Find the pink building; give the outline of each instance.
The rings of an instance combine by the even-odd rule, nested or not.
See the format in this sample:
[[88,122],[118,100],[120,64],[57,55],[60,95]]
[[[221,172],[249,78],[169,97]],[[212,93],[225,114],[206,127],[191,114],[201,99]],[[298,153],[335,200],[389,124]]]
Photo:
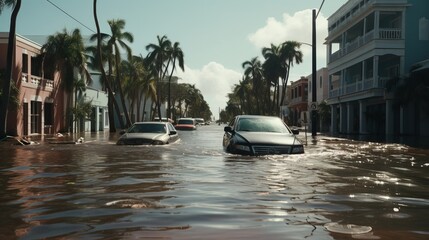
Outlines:
[[[15,136],[41,136],[45,134],[52,134],[66,131],[65,116],[65,100],[67,96],[63,90],[59,83],[58,74],[50,72],[45,72],[42,67],[44,61],[39,56],[42,45],[18,35],[16,37],[13,65],[13,71],[12,75],[13,83],[19,90],[19,106],[14,109],[9,109],[7,127],[7,134]],[[6,60],[8,41],[8,33],[0,33],[0,69],[4,70],[6,67]]]

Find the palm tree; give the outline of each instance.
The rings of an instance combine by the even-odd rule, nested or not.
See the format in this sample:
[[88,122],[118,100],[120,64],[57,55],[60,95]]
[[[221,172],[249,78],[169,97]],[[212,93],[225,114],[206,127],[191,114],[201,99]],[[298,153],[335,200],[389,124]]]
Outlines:
[[263,96],[263,92],[262,92],[264,88],[263,85],[263,71],[261,62],[260,62],[256,56],[249,61],[242,62],[242,66],[245,70],[244,71],[244,77],[252,80],[253,85],[252,86],[252,90],[254,95],[256,99],[256,108],[257,114],[261,114],[261,99],[257,96]]
[[47,65],[46,68],[54,68],[51,69],[59,72],[60,83],[68,94],[67,107],[67,112],[68,116],[66,119],[66,126],[71,128],[72,119],[71,113],[74,84],[76,80],[74,74],[74,69],[77,68],[81,76],[85,76],[87,80],[91,79],[90,75],[87,70],[85,64],[86,63],[85,50],[82,37],[79,29],[75,29],[70,35],[64,28],[63,32],[49,36],[47,42],[42,47],[41,54],[44,58]]
[[116,87],[119,93],[122,104],[123,111],[126,118],[126,124],[128,128],[131,124],[129,113],[126,106],[125,99],[120,78],[120,71],[121,55],[120,50],[121,48],[125,49],[129,61],[132,57],[132,53],[131,48],[127,45],[126,41],[132,44],[133,40],[133,36],[131,33],[122,31],[125,26],[125,21],[121,19],[116,20],[109,20],[108,23],[110,27],[111,31],[111,35],[101,33],[101,40],[107,40],[107,45],[111,50],[115,58],[116,85]]
[[[301,43],[294,41],[287,41],[282,44],[281,43],[280,52],[280,57],[282,61],[283,67],[283,74],[280,76],[282,80],[282,84],[283,88],[282,87],[281,101],[277,104],[281,104],[284,101],[286,93],[286,88],[287,86],[290,73],[290,68],[293,66],[294,62],[298,64],[302,63],[303,59],[303,54],[299,49],[301,45]],[[280,105],[277,105],[278,109],[279,109]]]
[[267,106],[271,115],[277,99],[278,102],[279,90],[279,79],[283,71],[282,60],[280,54],[280,48],[272,43],[270,48],[262,48],[262,55],[264,56],[265,60],[263,64],[263,72],[266,79],[267,91],[266,95],[267,99],[267,105],[270,101],[271,91],[271,86],[274,86],[274,94],[272,104],[272,106]]
[[[115,121],[114,114],[115,111],[117,115],[121,129],[125,127],[125,125],[121,116],[120,109],[112,89],[111,76],[111,71],[109,71],[109,76],[107,76],[104,70],[104,65],[108,64],[110,70],[111,68],[111,63],[112,55],[107,45],[101,43],[100,49],[101,53],[101,60],[98,53],[98,46],[90,46],[85,50],[89,53],[88,56],[88,66],[93,69],[98,69],[102,68],[100,82],[102,86],[103,90],[106,90],[108,94],[108,115],[110,124],[109,125],[109,132],[116,132],[116,128],[114,122]],[[91,36],[91,40],[97,40],[98,35],[96,34]]]
[[169,60],[169,54],[171,47],[171,41],[165,35],[161,37],[157,36],[158,43],[156,44],[151,43],[146,46],[146,48],[149,52],[146,58],[150,65],[152,65],[154,70],[157,77],[157,101],[156,101],[159,119],[162,119],[161,112],[161,98],[160,83],[164,78],[168,68],[168,65],[165,65],[165,61]]
[[[182,50],[179,46],[179,42],[175,42],[172,47],[169,53],[169,61],[173,61],[172,66],[171,72],[169,77],[168,88],[168,94],[167,113],[167,118],[171,117],[170,113],[171,109],[170,105],[171,103],[171,79],[176,67],[176,61],[178,61],[180,69],[184,72],[184,55]],[[169,64],[168,62],[167,67]]]
[[7,118],[9,102],[10,90],[13,66],[12,66],[15,41],[16,29],[16,21],[21,5],[21,0],[0,0],[0,14],[1,14],[5,6],[9,7],[13,7],[13,11],[11,15],[10,27],[8,39],[8,43],[6,65],[6,71],[3,83],[2,90],[2,96],[0,102],[0,140],[6,137],[7,122]]

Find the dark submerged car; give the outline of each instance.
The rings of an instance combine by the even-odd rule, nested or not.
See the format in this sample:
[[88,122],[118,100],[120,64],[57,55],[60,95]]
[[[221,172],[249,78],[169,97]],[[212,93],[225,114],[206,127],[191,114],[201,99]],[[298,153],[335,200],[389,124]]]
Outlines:
[[229,125],[224,128],[223,145],[224,150],[229,153],[247,155],[260,155],[283,154],[297,154],[304,153],[304,148],[302,143],[296,137],[297,131],[292,131],[280,118],[271,116],[247,115],[238,115],[231,121]]
[[172,143],[178,140],[179,136],[176,130],[172,124],[168,122],[136,122],[127,130],[121,133],[122,134],[118,140],[116,145],[160,145]]

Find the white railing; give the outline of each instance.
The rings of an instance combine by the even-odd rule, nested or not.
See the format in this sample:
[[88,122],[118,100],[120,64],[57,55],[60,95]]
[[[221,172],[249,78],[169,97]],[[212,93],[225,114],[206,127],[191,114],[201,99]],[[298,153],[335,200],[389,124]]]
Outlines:
[[332,98],[338,97],[344,95],[365,91],[371,89],[375,89],[384,88],[387,78],[379,77],[377,81],[373,78],[364,79],[364,81],[358,81],[355,83],[348,84],[344,86],[340,86],[340,87],[329,91],[329,97]]
[[22,73],[21,77],[21,81],[27,83],[28,83],[28,75],[26,73]]
[[393,29],[380,29],[379,32],[379,38],[382,39],[395,39],[395,40],[403,38],[402,37],[402,30],[400,29],[396,29],[397,28]]
[[35,88],[39,88],[43,87],[49,91],[53,89],[54,85],[54,81],[49,79],[42,79],[41,77],[35,76],[30,75],[30,76],[26,73],[22,73],[21,76],[21,81],[24,83],[26,83],[25,86]]

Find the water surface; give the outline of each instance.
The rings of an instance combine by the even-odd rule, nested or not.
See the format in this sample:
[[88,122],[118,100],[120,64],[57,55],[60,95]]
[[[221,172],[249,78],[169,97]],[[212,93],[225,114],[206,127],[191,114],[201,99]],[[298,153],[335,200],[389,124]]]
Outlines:
[[[428,185],[429,151],[396,144],[386,144],[344,140],[319,136],[316,142],[309,141],[304,155],[251,157],[227,154],[223,152],[221,145],[223,126],[200,126],[197,131],[180,131],[181,141],[167,146],[115,146],[116,135],[86,135],[84,144],[48,144],[49,139],[39,145],[19,146],[0,143],[0,239],[246,239],[429,239],[429,190]],[[341,226],[354,225],[371,227],[372,231],[365,234],[352,235],[333,232],[324,227],[328,223],[335,223]]]

